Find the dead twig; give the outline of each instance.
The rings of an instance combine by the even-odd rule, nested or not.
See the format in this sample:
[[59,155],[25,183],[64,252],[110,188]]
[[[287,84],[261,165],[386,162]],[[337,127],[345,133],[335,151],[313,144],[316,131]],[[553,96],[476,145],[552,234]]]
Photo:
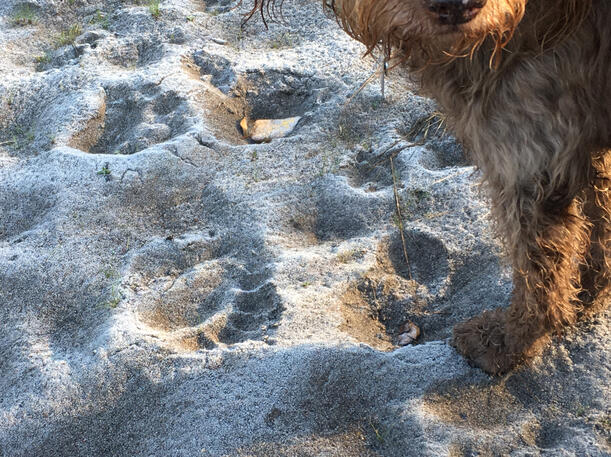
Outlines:
[[401,238],[403,252],[408,272],[408,278],[412,281],[412,274],[406,247],[405,235],[404,234],[403,220],[400,207],[400,200],[397,187],[397,179],[393,160],[394,159],[390,158],[391,171],[393,180],[393,186],[395,205],[398,221],[398,225]]
[[384,57],[380,57],[378,61],[378,64],[381,68],[380,74],[380,78],[381,94],[382,100],[385,100],[385,78],[387,71],[388,66],[387,63],[387,59]]
[[382,99],[386,98],[385,97],[385,77],[387,66],[387,60],[384,58],[380,58],[376,67],[373,72],[361,85],[346,101],[343,106],[345,106],[351,103],[354,98],[380,73],[380,80],[382,95]]
[[447,180],[455,177],[468,172],[472,170],[470,169],[463,169],[439,179],[431,183],[431,186],[434,185],[438,184]]

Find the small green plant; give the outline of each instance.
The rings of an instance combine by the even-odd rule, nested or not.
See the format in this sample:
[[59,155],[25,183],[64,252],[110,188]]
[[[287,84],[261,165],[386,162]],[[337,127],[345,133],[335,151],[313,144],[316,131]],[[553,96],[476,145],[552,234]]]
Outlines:
[[119,289],[119,283],[114,283],[116,284],[112,284],[109,297],[103,304],[103,306],[109,308],[113,309],[117,307],[120,302],[122,298],[122,295]]
[[275,39],[271,40],[270,45],[271,49],[279,49],[283,48],[292,47],[296,44],[293,36],[289,32],[285,32]]
[[244,34],[241,28],[239,28],[233,36],[229,43],[234,49],[239,50],[241,49],[244,38]]
[[82,26],[79,24],[73,24],[71,27],[61,32],[57,38],[55,42],[55,48],[59,48],[64,46],[73,44],[78,36],[82,33]]
[[585,416],[588,410],[584,405],[578,404],[575,410],[575,414],[577,417],[581,417]]
[[104,275],[105,279],[110,281],[109,288],[109,292],[106,300],[100,305],[105,308],[109,308],[113,309],[117,307],[121,300],[122,300],[123,296],[120,290],[121,277],[118,271],[112,267],[109,266],[99,271]]
[[26,139],[27,143],[30,143],[34,140],[35,136],[34,131],[31,129],[26,133],[25,137],[25,141]]
[[108,267],[101,271],[106,279],[116,279],[119,277],[119,273],[113,268],[112,267]]
[[22,149],[27,146],[34,141],[35,137],[34,129],[32,128],[26,130],[21,127],[15,127],[13,135],[11,142],[15,147],[17,149]]
[[50,53],[46,52],[43,54],[34,57],[35,64],[36,63],[40,65],[44,65],[47,64],[51,62],[51,58]]
[[148,7],[149,11],[153,18],[158,19],[159,19],[161,15],[160,6],[160,0],[149,0]]
[[370,151],[372,148],[372,143],[370,139],[365,139],[360,143],[360,147],[364,150],[366,151]]
[[376,110],[382,106],[381,100],[377,99],[373,99],[371,102],[371,106],[372,110]]
[[259,182],[261,180],[260,171],[260,170],[257,166],[253,167],[251,174],[252,181],[255,183]]
[[194,22],[195,18],[195,16],[191,15],[190,15],[186,17],[186,20],[189,22]]
[[89,23],[93,25],[95,24],[99,24],[105,30],[109,28],[110,24],[109,19],[109,15],[107,14],[102,13],[102,11],[98,10],[97,10],[94,16],[90,19]]
[[384,443],[385,441],[386,436],[388,433],[387,429],[383,431],[381,425],[377,424],[370,420],[369,423],[375,435],[376,439],[379,443]]
[[338,152],[334,150],[329,152],[323,152],[320,157],[320,166],[318,174],[320,176],[325,176],[325,175],[337,172],[339,168],[341,160],[337,153]]
[[342,264],[348,263],[360,257],[362,257],[363,253],[364,252],[357,249],[351,249],[349,250],[342,251],[337,254],[336,258],[339,263],[344,263]]
[[14,13],[12,19],[12,23],[15,25],[23,26],[36,24],[38,21],[38,16],[36,11],[31,5],[27,4],[22,4]]
[[422,189],[414,189],[407,192],[405,198],[405,208],[408,214],[418,212],[430,206],[430,202],[432,199],[432,195],[429,191]]
[[96,173],[99,175],[103,176],[108,177],[111,175],[111,171],[109,168],[109,164],[107,163]]

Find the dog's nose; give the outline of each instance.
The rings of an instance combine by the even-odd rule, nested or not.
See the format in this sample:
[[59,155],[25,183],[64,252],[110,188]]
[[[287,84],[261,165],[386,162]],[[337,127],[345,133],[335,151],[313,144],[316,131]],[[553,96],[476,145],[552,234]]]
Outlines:
[[456,25],[468,22],[474,18],[484,6],[487,0],[427,0],[429,10],[437,16],[442,24]]

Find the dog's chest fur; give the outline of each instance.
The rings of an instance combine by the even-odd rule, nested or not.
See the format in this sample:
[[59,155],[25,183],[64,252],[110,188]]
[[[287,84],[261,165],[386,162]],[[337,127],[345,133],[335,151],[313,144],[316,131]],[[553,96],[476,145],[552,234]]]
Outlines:
[[[575,160],[601,149],[611,148],[611,25],[611,2],[603,0],[595,2],[590,16],[574,34],[557,45],[542,52],[530,32],[532,21],[527,12],[512,41],[504,52],[499,67],[493,70],[490,65],[490,49],[484,45],[470,58],[461,58],[442,65],[431,65],[415,75],[425,93],[437,100],[448,117],[448,122],[456,135],[467,147],[476,163],[491,179],[496,173],[513,182],[530,181],[530,173],[538,173],[552,162]],[[579,145],[580,151],[575,151],[575,145]]]

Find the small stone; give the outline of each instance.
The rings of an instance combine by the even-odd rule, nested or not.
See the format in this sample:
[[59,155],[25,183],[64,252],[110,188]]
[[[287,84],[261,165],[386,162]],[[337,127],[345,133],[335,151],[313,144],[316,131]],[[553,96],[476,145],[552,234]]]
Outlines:
[[273,139],[285,137],[291,133],[299,122],[301,118],[300,116],[282,119],[263,119],[252,121],[248,121],[245,117],[240,124],[244,135],[255,142],[268,142]]
[[412,322],[408,321],[401,326],[397,344],[400,346],[403,346],[414,343],[420,335],[420,330],[418,326]]

